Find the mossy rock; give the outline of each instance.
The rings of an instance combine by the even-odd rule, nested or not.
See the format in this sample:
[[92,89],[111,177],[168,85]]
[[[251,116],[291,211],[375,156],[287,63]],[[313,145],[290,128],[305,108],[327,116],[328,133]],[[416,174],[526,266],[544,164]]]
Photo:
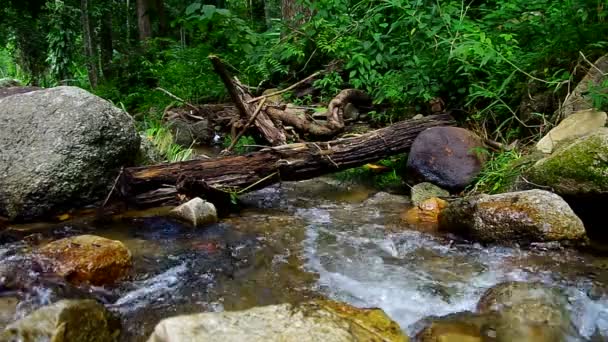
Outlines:
[[0,336],[0,341],[39,342],[43,341],[64,342],[107,342],[116,341],[120,331],[118,320],[114,317],[100,304],[92,300],[63,300],[53,304],[39,309],[27,316],[9,325]]
[[568,205],[560,196],[544,190],[530,190],[494,195],[485,195],[475,196],[454,201],[439,214],[439,230],[450,232],[485,243],[501,243],[505,244],[560,241],[560,242],[583,243],[587,241],[585,229],[582,222]]
[[579,138],[570,143],[564,143],[551,155],[535,163],[527,173],[528,179],[532,183],[552,188],[555,192],[563,196],[587,196],[597,194],[608,194],[608,128],[600,128],[595,132],[584,137]]

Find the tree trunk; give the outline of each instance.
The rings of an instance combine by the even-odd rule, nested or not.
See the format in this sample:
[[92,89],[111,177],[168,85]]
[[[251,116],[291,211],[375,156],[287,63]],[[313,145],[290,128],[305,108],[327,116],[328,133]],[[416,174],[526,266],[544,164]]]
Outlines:
[[92,32],[90,21],[89,6],[88,0],[81,0],[81,18],[83,30],[83,40],[84,44],[85,56],[87,60],[87,68],[89,80],[93,88],[97,87],[98,83],[97,56],[95,50],[94,38]]
[[356,137],[324,142],[297,143],[268,148],[245,155],[206,160],[197,160],[145,167],[125,168],[119,183],[122,196],[134,204],[143,205],[157,205],[177,201],[177,184],[181,182],[180,191],[190,196],[213,197],[217,198],[218,193],[234,194],[264,187],[275,182],[308,179],[377,161],[393,155],[407,152],[416,136],[425,129],[438,126],[450,126],[456,124],[448,114],[430,116],[417,120],[408,120]]
[[155,10],[159,25],[159,36],[164,37],[166,36],[168,27],[166,14],[164,6],[164,1],[162,0],[155,0]]
[[282,19],[285,24],[292,27],[297,27],[305,23],[309,20],[312,15],[310,9],[303,5],[297,0],[281,0],[281,9]]
[[148,0],[137,0],[137,11],[138,23],[139,37],[140,41],[144,41],[152,37],[152,31],[151,27],[150,14],[149,12],[150,8]]
[[100,43],[101,47],[101,61],[103,76],[106,80],[107,79],[112,77],[112,67],[113,45],[113,33],[112,26],[113,20],[111,7],[105,9],[101,19]]

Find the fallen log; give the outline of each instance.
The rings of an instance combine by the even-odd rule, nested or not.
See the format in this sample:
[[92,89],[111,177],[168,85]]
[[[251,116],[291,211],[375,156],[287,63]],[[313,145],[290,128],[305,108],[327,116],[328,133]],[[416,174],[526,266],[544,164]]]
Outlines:
[[130,203],[147,206],[164,204],[178,199],[178,191],[190,197],[195,196],[206,197],[206,195],[216,198],[219,193],[234,195],[247,191],[261,188],[276,182],[308,179],[377,161],[393,155],[407,152],[416,136],[425,129],[438,126],[453,126],[455,123],[451,116],[443,113],[416,120],[407,120],[355,137],[324,142],[296,143],[267,148],[245,155],[203,160],[196,160],[142,167],[125,168],[119,181],[119,189],[122,196]]

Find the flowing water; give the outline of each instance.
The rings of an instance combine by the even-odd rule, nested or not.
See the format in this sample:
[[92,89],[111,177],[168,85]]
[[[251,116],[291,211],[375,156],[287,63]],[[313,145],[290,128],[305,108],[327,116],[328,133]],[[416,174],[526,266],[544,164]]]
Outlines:
[[[373,191],[363,186],[342,184],[330,179],[318,179],[267,188],[244,197],[248,209],[206,229],[193,230],[161,216],[163,209],[122,215],[101,223],[85,217],[57,224],[14,227],[12,231],[25,235],[40,231],[38,238],[4,244],[0,256],[3,263],[24,258],[32,244],[75,234],[90,233],[123,241],[134,255],[134,269],[130,279],[113,288],[93,288],[93,295],[106,301],[108,307],[122,318],[125,329],[122,339],[126,341],[145,341],[155,324],[162,318],[184,313],[245,309],[255,306],[327,297],[351,303],[357,306],[382,308],[411,336],[420,327],[415,323],[428,316],[439,316],[473,309],[481,295],[488,288],[505,280],[538,281],[563,288],[568,297],[574,323],[582,336],[588,338],[595,334],[608,335],[608,259],[550,245],[541,245],[525,249],[513,247],[486,247],[419,230],[401,223],[399,215],[410,206],[406,198]],[[77,291],[59,291],[46,283],[36,282],[14,312],[0,301],[0,322],[9,312],[14,318],[22,316],[36,307],[60,298],[79,296]]]

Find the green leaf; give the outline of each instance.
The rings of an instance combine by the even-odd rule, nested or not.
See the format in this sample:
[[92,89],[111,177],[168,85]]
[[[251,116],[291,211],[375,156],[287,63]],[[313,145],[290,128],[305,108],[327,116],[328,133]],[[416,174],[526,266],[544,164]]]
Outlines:
[[189,16],[190,15],[197,11],[201,8],[201,4],[199,3],[193,3],[187,7],[185,11],[185,14]]

